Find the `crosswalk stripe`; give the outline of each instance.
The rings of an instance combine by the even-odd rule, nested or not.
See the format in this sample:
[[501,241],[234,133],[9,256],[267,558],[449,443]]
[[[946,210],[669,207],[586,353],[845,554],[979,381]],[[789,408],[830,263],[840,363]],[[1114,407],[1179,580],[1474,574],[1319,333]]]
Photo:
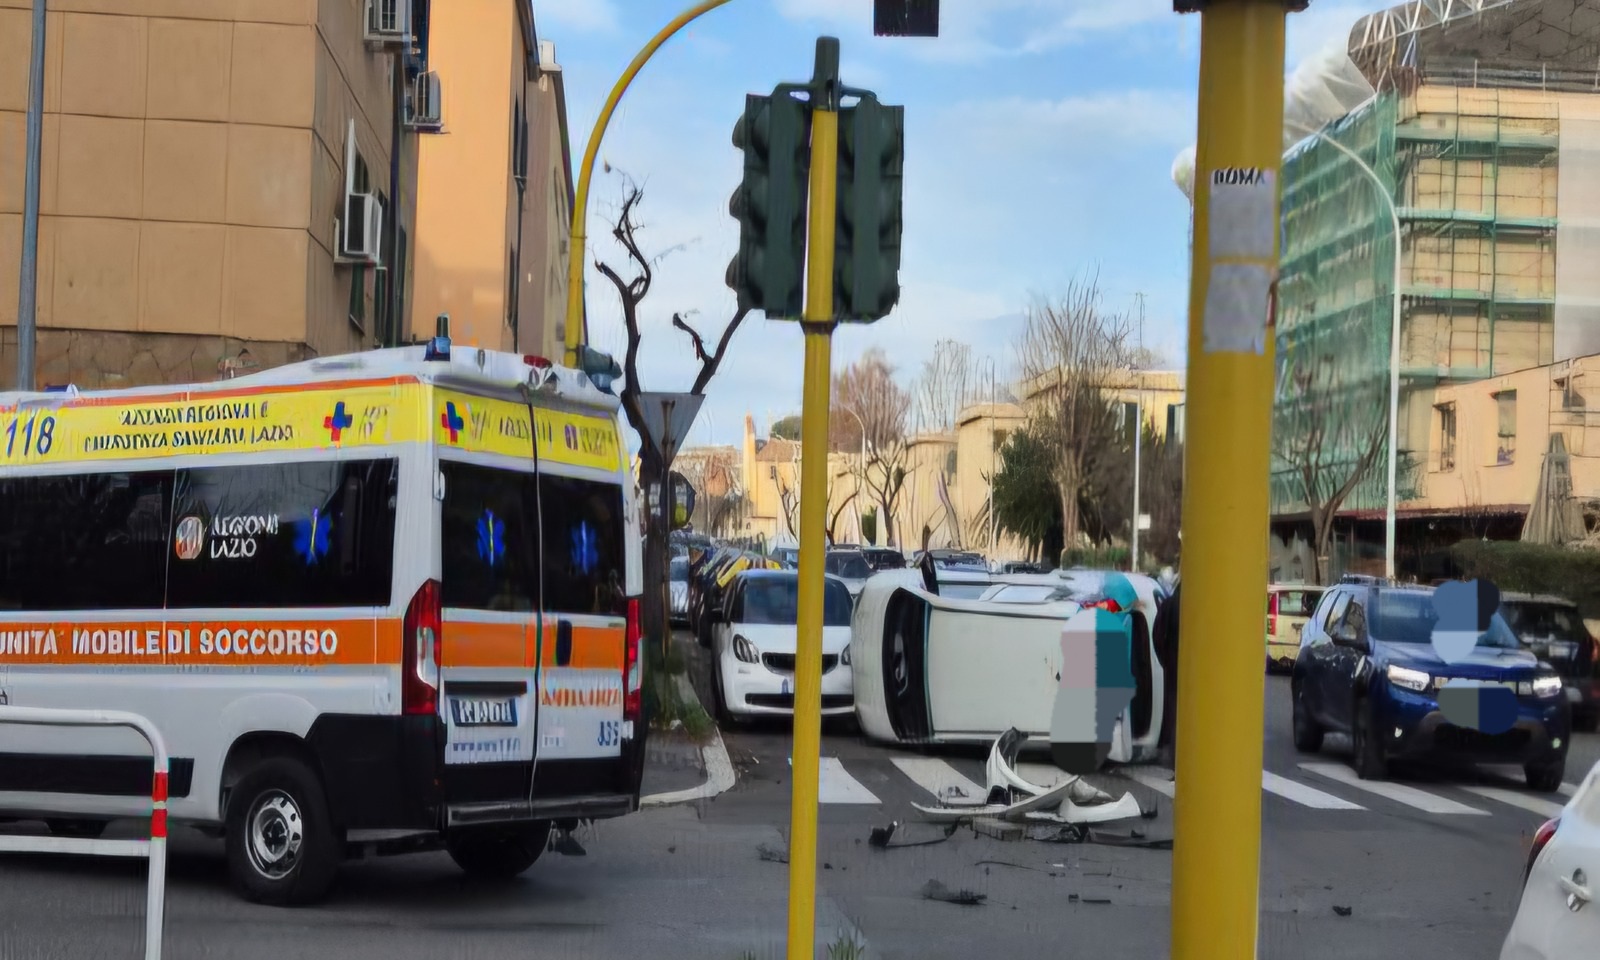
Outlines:
[[[1365,809],[1359,805],[1312,787],[1263,770],[1263,789],[1293,802],[1316,809]],[[1156,766],[1125,771],[1131,778],[1171,798],[1175,796],[1175,783],[1171,778],[1171,772]]]
[[1383,781],[1362,780],[1348,765],[1329,763],[1301,763],[1301,768],[1319,775],[1429,813],[1461,815],[1488,815],[1487,811],[1475,808],[1441,796],[1401,784]]
[[1348,810],[1361,810],[1365,808],[1360,805],[1302,783],[1263,770],[1263,789],[1298,804],[1317,809]]
[[944,760],[924,757],[902,758],[892,758],[893,765],[920,787],[941,800],[949,799],[952,790],[960,790],[953,796],[962,797],[977,802],[984,800],[986,793],[985,789],[963,775]]
[[1486,786],[1463,786],[1467,791],[1481,796],[1525,809],[1549,818],[1558,816],[1564,805],[1510,789]]
[[880,804],[879,798],[847,772],[842,761],[833,757],[825,757],[821,759],[818,800],[819,804]]

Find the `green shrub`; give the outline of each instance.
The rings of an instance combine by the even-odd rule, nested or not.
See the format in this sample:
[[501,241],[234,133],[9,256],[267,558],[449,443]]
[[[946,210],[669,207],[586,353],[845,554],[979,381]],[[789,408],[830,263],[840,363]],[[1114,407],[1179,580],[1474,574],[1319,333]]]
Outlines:
[[1112,546],[1099,548],[1071,548],[1063,551],[1062,564],[1063,569],[1079,566],[1095,569],[1121,569],[1127,565],[1131,551],[1126,547]]
[[1465,578],[1482,578],[1490,580],[1504,591],[1554,594],[1576,602],[1585,617],[1600,617],[1600,552],[1553,547],[1516,541],[1464,540],[1451,547],[1451,556]]

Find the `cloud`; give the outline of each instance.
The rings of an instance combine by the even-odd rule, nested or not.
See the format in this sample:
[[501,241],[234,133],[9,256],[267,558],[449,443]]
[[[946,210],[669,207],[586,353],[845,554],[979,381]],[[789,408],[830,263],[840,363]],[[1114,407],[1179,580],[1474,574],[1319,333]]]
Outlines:
[[541,0],[534,12],[542,35],[550,24],[573,32],[604,33],[614,31],[620,22],[614,0]]

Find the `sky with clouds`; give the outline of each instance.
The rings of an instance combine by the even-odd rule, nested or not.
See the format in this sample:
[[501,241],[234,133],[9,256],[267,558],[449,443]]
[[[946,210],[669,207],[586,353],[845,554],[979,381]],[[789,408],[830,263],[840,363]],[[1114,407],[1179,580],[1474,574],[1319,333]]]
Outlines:
[[[719,333],[735,308],[723,275],[737,248],[738,226],[726,210],[742,169],[730,136],[746,93],[768,93],[776,83],[809,78],[816,36],[840,38],[842,80],[905,107],[905,192],[900,304],[889,317],[871,326],[842,328],[835,338],[835,370],[877,345],[909,382],[940,338],[961,339],[1007,374],[1028,304],[1090,274],[1097,274],[1106,307],[1133,313],[1142,293],[1145,344],[1173,365],[1182,365],[1188,276],[1189,204],[1170,179],[1172,160],[1194,140],[1199,18],[1173,14],[1171,0],[942,0],[940,38],[873,38],[870,0],[733,0],[688,27],[647,62],[614,115],[598,154],[613,172],[594,171],[588,221],[591,256],[620,267],[626,258],[609,234],[628,176],[644,187],[639,219],[645,252],[660,256],[651,292],[642,307],[641,377],[647,390],[686,390],[698,368],[688,339],[669,325],[674,312],[685,314],[709,339]],[[574,162],[579,160],[605,95],[633,56],[688,0],[533,0],[539,37],[553,42],[565,78]],[[755,316],[737,334],[688,443],[736,443],[744,414],[754,414],[758,427],[799,408],[802,346],[798,325]],[[1384,3],[1379,0],[1324,0],[1289,18],[1289,67]],[[619,299],[591,262],[588,278],[591,341],[620,357],[626,344]]]

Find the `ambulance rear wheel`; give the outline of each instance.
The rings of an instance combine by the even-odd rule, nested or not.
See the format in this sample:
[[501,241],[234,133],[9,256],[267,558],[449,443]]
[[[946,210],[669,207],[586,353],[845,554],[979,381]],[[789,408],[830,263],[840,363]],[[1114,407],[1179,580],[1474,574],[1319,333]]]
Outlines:
[[509,880],[528,870],[540,857],[548,846],[552,828],[550,821],[535,821],[530,823],[461,833],[447,838],[447,851],[456,864],[468,875],[477,878],[500,881]]
[[271,905],[301,905],[319,900],[330,889],[342,857],[320,779],[306,764],[292,757],[276,756],[265,759],[246,773],[230,791],[226,817],[225,842],[228,867],[234,884],[244,899]]

